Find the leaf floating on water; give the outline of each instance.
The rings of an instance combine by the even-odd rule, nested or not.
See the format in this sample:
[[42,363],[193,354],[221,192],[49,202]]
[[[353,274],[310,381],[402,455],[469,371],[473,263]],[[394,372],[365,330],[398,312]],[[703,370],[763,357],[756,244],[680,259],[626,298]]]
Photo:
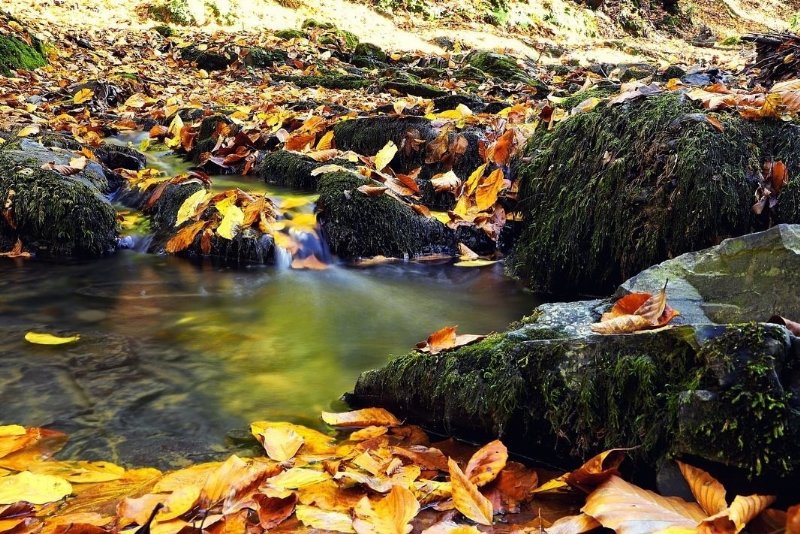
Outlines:
[[24,471],[18,474],[0,477],[0,504],[13,504],[21,501],[40,505],[58,501],[72,493],[72,487],[69,482],[60,477],[49,475],[34,474],[28,471]]
[[48,333],[32,332],[33,331],[25,333],[25,340],[32,344],[47,345],[61,345],[75,342],[80,339],[80,335],[68,336],[58,336]]
[[368,408],[342,413],[322,412],[322,419],[326,424],[337,427],[358,427],[381,426],[392,427],[401,425],[401,421],[388,411],[382,408]]
[[471,260],[465,260],[459,261],[453,264],[454,266],[458,267],[471,268],[475,268],[484,267],[495,264],[499,262],[499,260],[475,259]]

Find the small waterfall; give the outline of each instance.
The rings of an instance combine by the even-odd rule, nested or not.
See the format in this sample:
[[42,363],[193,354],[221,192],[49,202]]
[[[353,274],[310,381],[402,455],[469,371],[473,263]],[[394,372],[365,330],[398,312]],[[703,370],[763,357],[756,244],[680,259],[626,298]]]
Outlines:
[[290,251],[282,247],[275,245],[274,250],[274,255],[275,265],[277,269],[282,270],[286,270],[290,268],[292,260],[292,255]]
[[129,235],[118,237],[117,248],[123,250],[132,250],[137,252],[146,253],[150,247],[154,238],[153,234],[136,234],[134,235]]

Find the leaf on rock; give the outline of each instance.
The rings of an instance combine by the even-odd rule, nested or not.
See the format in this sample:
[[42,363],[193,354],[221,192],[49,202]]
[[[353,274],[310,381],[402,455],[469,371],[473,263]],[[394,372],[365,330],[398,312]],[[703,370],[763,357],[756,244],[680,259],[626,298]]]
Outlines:
[[206,192],[203,188],[188,197],[181,205],[177,213],[175,224],[176,228],[191,218],[196,216],[197,207],[207,199],[211,197],[211,194]]
[[385,186],[378,186],[365,184],[357,188],[359,192],[370,197],[375,197],[383,195],[389,188]]
[[176,254],[185,250],[194,242],[196,236],[204,227],[208,221],[200,220],[185,226],[176,232],[170,239],[165,246],[165,252],[172,254]]
[[462,182],[454,172],[451,170],[448,172],[436,175],[431,178],[430,182],[436,192],[456,192],[460,187]]
[[493,206],[497,200],[498,196],[504,185],[504,175],[502,169],[497,168],[487,176],[481,180],[475,192],[476,207],[477,211],[484,211]]
[[79,335],[69,336],[57,336],[49,333],[33,332],[32,331],[25,334],[25,340],[32,344],[47,345],[60,345],[72,343],[77,341],[81,338]]
[[453,459],[449,459],[448,464],[452,489],[452,495],[455,507],[460,512],[466,517],[477,523],[482,525],[491,526],[493,522],[493,512],[492,503],[480,493],[477,486],[467,478]]
[[73,96],[73,102],[79,105],[91,100],[94,95],[94,91],[88,88],[83,88],[76,92]]
[[329,150],[333,148],[334,135],[334,131],[330,130],[323,135],[318,142],[316,146],[316,151],[324,151]]
[[646,532],[657,532],[668,529],[688,529],[693,532],[697,526],[706,516],[700,506],[675,497],[664,497],[631,484],[616,476],[611,476],[608,480],[591,493],[581,511],[597,520],[602,526],[613,530],[618,534],[630,534]]
[[216,230],[217,235],[228,240],[233,240],[236,236],[245,218],[244,212],[232,202],[228,203],[219,202],[216,206],[223,216],[223,218]]
[[777,499],[773,496],[755,495],[748,496],[736,496],[734,500],[728,508],[704,520],[700,526],[698,531],[704,534],[712,534],[720,532],[726,532],[739,533],[754,519],[771,505]]
[[361,427],[378,426],[393,427],[402,425],[401,421],[388,411],[382,408],[367,408],[358,410],[340,413],[322,412],[322,419],[326,424],[337,427]]
[[[665,326],[675,317],[679,315],[678,311],[667,305],[666,290],[666,282],[664,286],[658,293],[652,295],[645,293],[632,293],[619,300],[609,312],[605,313],[601,318],[601,322],[592,324],[591,331],[602,334],[620,334],[631,333]],[[630,308],[646,296],[648,297],[634,312],[629,312]]]
[[[431,334],[426,341],[417,344],[416,349],[421,352],[427,352],[431,354],[437,354],[442,351],[470,344],[486,337],[485,335],[478,335],[470,334],[456,335],[457,326],[447,326]],[[481,260],[472,260],[476,262]]]
[[395,156],[398,150],[398,148],[393,141],[389,141],[374,157],[375,170],[381,171],[386,168]]

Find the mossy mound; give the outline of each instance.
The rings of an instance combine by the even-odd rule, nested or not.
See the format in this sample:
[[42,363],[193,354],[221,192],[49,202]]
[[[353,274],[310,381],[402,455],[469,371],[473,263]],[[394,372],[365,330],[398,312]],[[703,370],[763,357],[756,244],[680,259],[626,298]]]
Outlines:
[[285,63],[288,59],[288,54],[285,50],[277,49],[268,50],[258,47],[254,47],[249,50],[249,53],[245,56],[244,61],[246,65],[258,68],[266,68],[278,64]]
[[301,88],[316,87],[322,87],[330,89],[362,89],[368,87],[374,83],[371,79],[355,75],[335,74],[331,74],[302,76],[286,75],[277,75],[273,76],[274,79],[292,83]]
[[532,86],[539,92],[546,94],[548,90],[547,86],[540,81],[532,77],[522,68],[517,64],[517,60],[514,57],[483,50],[471,53],[467,58],[468,65],[473,68],[479,71],[504,82],[509,82],[520,83]]
[[[587,315],[597,317],[591,309],[597,302],[542,307],[537,312],[541,317],[506,333],[493,335],[479,343],[437,355],[410,353],[395,359],[382,369],[361,374],[350,401],[356,405],[383,406],[404,417],[450,435],[483,441],[499,436],[511,449],[533,457],[574,465],[603,450],[616,447],[636,447],[630,453],[644,465],[654,466],[663,456],[695,456],[742,470],[751,477],[762,476],[788,480],[800,473],[798,446],[800,435],[800,412],[789,404],[793,395],[778,374],[789,366],[797,367],[797,339],[792,342],[786,329],[774,325],[684,326],[660,332],[624,336],[592,336],[572,334],[547,319],[564,313],[563,306],[583,306]],[[720,381],[720,369],[725,375],[739,380]]]
[[0,35],[0,74],[7,76],[11,75],[12,71],[20,69],[31,70],[44,66],[47,62],[40,49],[38,49],[13,36]]
[[286,29],[282,30],[279,30],[273,33],[275,36],[281,39],[287,40],[291,39],[302,38],[306,38],[305,32],[299,30],[291,29]]
[[603,293],[647,267],[676,255],[716,244],[724,238],[762,229],[771,222],[800,222],[800,187],[789,186],[779,195],[777,208],[758,218],[750,210],[763,162],[778,160],[786,162],[790,175],[800,172],[800,128],[775,121],[746,121],[733,114],[718,115],[724,129],[720,133],[705,117],[703,111],[679,94],[666,94],[611,108],[601,105],[593,111],[575,115],[550,131],[531,140],[524,151],[530,162],[519,167],[520,199],[526,225],[509,264],[511,271],[539,289],[559,293]]
[[208,71],[224,70],[236,60],[236,55],[230,51],[224,50],[215,51],[203,50],[196,46],[192,45],[182,49],[180,55],[183,60],[193,63],[200,69]]
[[454,253],[457,246],[456,233],[437,220],[424,217],[416,213],[411,207],[385,195],[370,197],[359,192],[357,188],[368,183],[366,179],[347,172],[336,172],[320,176],[319,189],[320,197],[317,204],[319,224],[332,253],[344,258],[370,257],[379,255],[401,257],[441,252]]
[[0,198],[11,206],[10,214],[13,225],[4,217],[0,217],[0,248],[7,252],[19,238],[27,250],[35,253],[39,256],[54,259],[99,257],[112,251],[116,245],[117,227],[115,211],[98,190],[85,180],[65,177],[55,172],[42,170],[38,161],[0,153]]
[[361,42],[355,48],[352,55],[351,64],[364,68],[375,68],[381,66],[385,66],[389,59],[388,55],[378,46],[371,43]]
[[347,161],[338,159],[321,163],[305,155],[293,152],[279,150],[266,155],[258,167],[258,174],[266,183],[290,188],[303,191],[317,191],[320,176],[312,176],[312,171],[324,165],[333,164],[355,169],[355,165]]

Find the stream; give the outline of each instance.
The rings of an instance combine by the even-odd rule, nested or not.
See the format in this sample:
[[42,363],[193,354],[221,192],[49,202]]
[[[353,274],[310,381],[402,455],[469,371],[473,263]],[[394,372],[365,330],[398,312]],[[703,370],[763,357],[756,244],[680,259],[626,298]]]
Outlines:
[[[447,325],[459,325],[459,333],[485,333],[500,330],[529,312],[538,304],[537,298],[503,275],[502,263],[480,269],[398,262],[364,269],[335,265],[325,271],[299,271],[277,267],[227,269],[174,257],[145,254],[135,247],[98,261],[51,264],[38,261],[0,260],[0,423],[50,427],[70,433],[70,441],[60,455],[65,458],[105,459],[129,466],[148,465],[166,468],[223,457],[249,446],[248,423],[258,420],[283,420],[323,429],[319,411],[345,408],[338,397],[351,389],[360,371],[383,365],[392,354],[403,354],[433,331]],[[214,176],[214,189],[240,188],[265,193],[275,200],[314,198],[268,187],[255,177]],[[23,337],[30,330],[82,336],[77,343],[55,347],[31,345]],[[175,175],[189,166],[173,156],[151,152],[149,164]],[[132,240],[147,238],[137,225],[128,230]],[[136,143],[136,137],[125,137],[120,141]]]

